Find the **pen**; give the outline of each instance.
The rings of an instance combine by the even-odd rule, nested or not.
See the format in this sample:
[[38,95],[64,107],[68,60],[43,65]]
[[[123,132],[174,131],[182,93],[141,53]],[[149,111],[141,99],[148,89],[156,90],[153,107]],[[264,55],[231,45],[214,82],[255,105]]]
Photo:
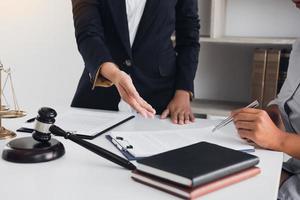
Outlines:
[[[225,120],[222,121],[212,129],[212,132],[214,132],[219,129],[225,126],[233,121],[233,117],[232,116],[228,116]],[[259,106],[259,102],[256,100],[250,104],[244,108],[255,108]]]
[[131,170],[135,170],[136,168],[136,166],[134,165],[129,161],[111,152],[96,145],[86,141],[73,134],[66,132],[60,128],[54,125],[52,125],[49,129],[49,131],[53,134],[57,136],[60,136],[70,140],[87,149],[104,158],[110,161],[127,169]]

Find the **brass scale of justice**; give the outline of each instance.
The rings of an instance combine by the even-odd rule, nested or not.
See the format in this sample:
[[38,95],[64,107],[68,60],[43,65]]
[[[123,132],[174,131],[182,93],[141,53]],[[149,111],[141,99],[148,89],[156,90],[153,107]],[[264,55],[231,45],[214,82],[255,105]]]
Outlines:
[[[0,140],[13,138],[16,137],[16,133],[3,127],[2,124],[2,119],[10,119],[24,117],[27,113],[24,111],[20,110],[15,93],[15,92],[12,80],[11,69],[9,68],[5,69],[3,65],[0,60],[0,109],[1,107],[0,114]],[[13,101],[13,106],[11,109],[8,105],[9,105],[6,97],[4,94],[4,90],[5,91],[7,84],[10,88]],[[6,75],[4,81],[5,79],[3,86],[2,85],[2,74]],[[4,106],[2,100],[2,96],[4,100],[7,105],[5,105]]]

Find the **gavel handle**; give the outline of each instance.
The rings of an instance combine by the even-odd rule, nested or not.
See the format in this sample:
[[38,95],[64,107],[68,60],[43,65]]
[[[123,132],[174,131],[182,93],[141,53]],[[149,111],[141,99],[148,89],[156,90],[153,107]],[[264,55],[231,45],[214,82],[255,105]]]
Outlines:
[[96,145],[86,141],[73,134],[66,132],[60,128],[55,125],[52,125],[49,129],[51,133],[52,133],[57,136],[61,136],[74,142],[81,146],[110,161],[127,169],[131,170],[135,170],[136,168],[137,167],[127,160],[111,152]]

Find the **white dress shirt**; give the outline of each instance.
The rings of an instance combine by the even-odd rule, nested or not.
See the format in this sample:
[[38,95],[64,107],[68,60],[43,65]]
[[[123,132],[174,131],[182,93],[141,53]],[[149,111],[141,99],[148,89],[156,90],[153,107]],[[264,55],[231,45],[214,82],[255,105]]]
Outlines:
[[[132,46],[138,29],[140,21],[144,12],[144,9],[146,4],[146,0],[126,0],[126,10],[128,25],[129,35],[130,41],[130,45]],[[128,112],[132,112],[133,110],[128,104],[121,99],[120,103],[119,103],[118,107],[120,111]]]
[[132,46],[138,29],[139,24],[143,14],[146,3],[146,0],[126,0],[126,9],[128,25],[130,41],[131,46]]

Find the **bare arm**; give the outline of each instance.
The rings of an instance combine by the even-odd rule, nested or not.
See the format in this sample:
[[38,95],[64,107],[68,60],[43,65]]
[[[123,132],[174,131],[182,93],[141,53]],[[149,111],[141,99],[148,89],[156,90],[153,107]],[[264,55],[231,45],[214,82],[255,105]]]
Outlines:
[[300,136],[296,134],[284,134],[282,140],[280,147],[279,145],[279,150],[295,158],[300,159]]
[[273,122],[267,112],[263,110],[253,109],[241,109],[243,110],[234,111],[232,114],[234,121],[236,127],[240,136],[245,139],[250,140],[254,142],[258,145],[264,148],[273,150],[277,151],[281,151],[295,158],[300,159],[300,136],[295,134],[289,133],[279,129]]

